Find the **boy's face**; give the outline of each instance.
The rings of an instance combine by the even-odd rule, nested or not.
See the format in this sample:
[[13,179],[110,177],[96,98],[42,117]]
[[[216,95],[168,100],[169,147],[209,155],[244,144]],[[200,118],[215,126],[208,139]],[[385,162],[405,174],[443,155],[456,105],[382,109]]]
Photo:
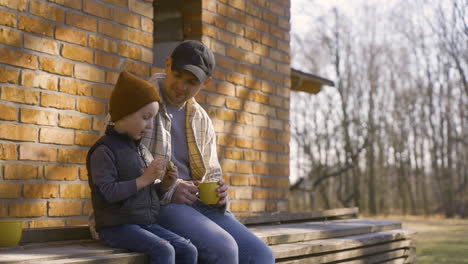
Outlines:
[[144,134],[146,130],[153,128],[153,118],[157,113],[159,109],[159,102],[153,102],[141,108],[137,111],[115,122],[115,127],[118,132],[128,134],[133,140],[137,140],[141,139]]
[[185,70],[179,71],[174,71],[170,68],[172,66],[170,57],[166,61],[166,66],[165,70],[166,74],[166,78],[163,83],[162,88],[165,98],[165,99],[169,104],[177,106],[181,106],[185,104],[185,102],[194,97],[204,86],[208,84],[211,79],[210,77],[202,83],[201,83],[195,75],[190,72]]

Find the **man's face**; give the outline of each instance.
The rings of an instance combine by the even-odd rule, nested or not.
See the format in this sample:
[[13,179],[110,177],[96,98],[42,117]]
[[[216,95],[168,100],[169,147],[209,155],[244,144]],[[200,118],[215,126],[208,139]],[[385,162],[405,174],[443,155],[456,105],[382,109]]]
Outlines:
[[185,70],[179,71],[171,71],[171,61],[169,57],[166,61],[166,78],[163,82],[162,88],[166,100],[169,104],[177,106],[183,106],[185,102],[194,97],[211,79],[210,77],[205,81],[202,84],[195,75],[190,72]]

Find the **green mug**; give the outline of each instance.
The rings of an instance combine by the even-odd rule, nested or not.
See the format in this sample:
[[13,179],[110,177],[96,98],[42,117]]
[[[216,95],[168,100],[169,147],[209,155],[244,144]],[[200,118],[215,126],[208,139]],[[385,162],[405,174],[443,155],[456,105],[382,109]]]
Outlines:
[[217,196],[218,192],[215,190],[219,187],[218,182],[202,182],[198,184],[199,194],[199,200],[206,204],[215,204],[219,201],[219,197]]

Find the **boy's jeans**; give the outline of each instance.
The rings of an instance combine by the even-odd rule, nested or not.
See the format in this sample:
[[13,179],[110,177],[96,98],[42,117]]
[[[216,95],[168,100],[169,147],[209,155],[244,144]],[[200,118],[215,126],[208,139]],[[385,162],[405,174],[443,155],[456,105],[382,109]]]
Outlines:
[[103,229],[99,233],[100,240],[110,247],[123,248],[136,252],[148,254],[151,264],[172,264],[176,263],[185,264],[197,264],[197,250],[193,244],[188,240],[181,237],[164,228],[157,224],[143,225],[135,225],[122,225]]
[[159,224],[164,227],[190,240],[197,247],[200,263],[219,264],[257,263],[260,264],[270,264],[275,262],[273,254],[270,248],[247,228],[235,219],[231,213],[217,208],[208,206],[198,201],[191,205],[177,204],[173,203],[161,206],[159,218]]

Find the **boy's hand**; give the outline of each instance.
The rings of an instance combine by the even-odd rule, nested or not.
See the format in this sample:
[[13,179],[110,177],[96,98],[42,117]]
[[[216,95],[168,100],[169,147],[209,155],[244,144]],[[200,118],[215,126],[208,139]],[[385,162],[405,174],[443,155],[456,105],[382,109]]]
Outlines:
[[161,184],[163,185],[161,186],[163,191],[167,191],[170,187],[171,186],[175,183],[178,178],[178,170],[177,168],[172,161],[168,161],[166,167],[166,172]]
[[165,169],[166,162],[164,159],[158,158],[152,161],[149,166],[145,169],[143,174],[136,180],[137,184],[137,190],[138,190],[152,183],[157,179],[159,179],[162,175]]

